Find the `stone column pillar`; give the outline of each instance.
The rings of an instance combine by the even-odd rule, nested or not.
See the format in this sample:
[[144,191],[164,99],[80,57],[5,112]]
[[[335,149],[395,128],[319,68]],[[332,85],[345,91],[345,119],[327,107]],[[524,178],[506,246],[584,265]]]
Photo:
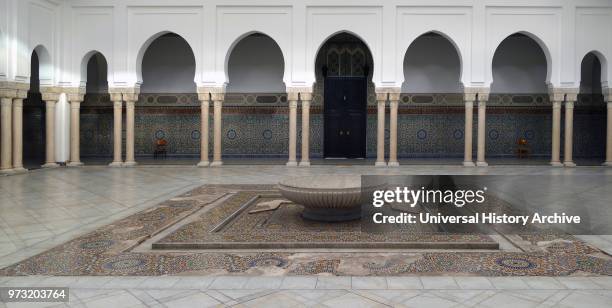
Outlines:
[[563,163],[565,167],[574,167],[577,165],[573,161],[573,120],[574,100],[570,100],[568,95],[568,99],[565,104],[565,127],[564,150],[564,163]]
[[606,157],[605,161],[602,166],[612,167],[612,88],[608,87],[603,87],[602,92],[604,99],[607,103],[607,121],[606,144]]
[[[209,160],[209,108],[210,104],[208,99],[203,99],[204,97],[201,100],[201,124],[200,135],[201,147],[200,152],[201,159],[197,166],[200,167],[208,167],[210,163]],[[208,96],[208,93],[205,94]]]
[[23,96],[13,100],[13,117],[12,121],[13,127],[13,143],[12,148],[13,152],[12,156],[13,162],[13,170],[16,172],[24,172],[27,170],[23,168],[23,97],[27,95],[25,91]]
[[298,93],[288,93],[289,105],[289,158],[286,164],[288,166],[297,166],[297,107]]
[[302,159],[300,162],[300,166],[305,167],[310,167],[310,101],[312,94],[309,93],[309,96],[307,100],[302,94]]
[[223,100],[215,100],[214,103],[214,138],[213,161],[211,166],[223,166],[222,157],[222,108]]
[[108,166],[115,167],[122,167],[122,107],[123,103],[122,100],[122,96],[119,92],[119,94],[111,94],[114,102],[114,113],[113,136],[113,162]]
[[134,149],[135,145],[135,138],[134,134],[135,126],[135,100],[126,100],[126,159],[123,165],[127,167],[135,166],[136,165]]
[[376,161],[375,166],[381,167],[386,166],[385,157],[385,108],[387,97],[386,91],[381,93],[377,93],[377,157]]
[[475,165],[472,158],[472,154],[473,148],[472,149],[473,141],[473,100],[469,100],[465,99],[465,116],[464,139],[464,157],[463,166],[470,167],[476,166]]
[[[1,120],[0,133],[0,173],[13,173],[12,166],[12,108],[13,98],[8,96],[6,92],[0,100],[0,116]],[[14,96],[13,92],[10,96]]]
[[59,167],[55,160],[55,108],[57,100],[51,100],[45,98],[45,94],[43,94],[43,99],[46,105],[46,114],[45,118],[46,126],[46,138],[45,142],[46,146],[46,153],[45,164],[41,167],[46,168],[52,168]]
[[477,148],[477,159],[476,166],[489,166],[485,159],[486,143],[485,145],[486,135],[486,99],[479,95],[478,110],[478,125]]
[[396,167],[400,165],[397,158],[398,128],[398,117],[399,93],[391,93],[389,98],[390,106],[390,146],[389,159],[388,166]]
[[70,103],[71,112],[70,125],[70,161],[67,166],[76,167],[84,165],[80,160],[80,107],[81,101],[75,100],[71,100]]
[[309,137],[310,129],[309,125],[310,117],[310,106],[312,97],[312,93],[301,93],[300,96],[302,103],[302,128],[301,151],[301,160],[299,164],[301,166],[310,166],[309,153]]
[[552,147],[551,160],[550,164],[553,166],[563,166],[560,161],[560,129],[561,123],[560,125],[561,119],[561,100],[557,101],[553,101],[552,128]]
[[[606,148],[606,160],[604,164],[604,166],[612,167],[612,100],[607,101],[607,127]],[[610,95],[611,97],[612,99],[612,95]]]

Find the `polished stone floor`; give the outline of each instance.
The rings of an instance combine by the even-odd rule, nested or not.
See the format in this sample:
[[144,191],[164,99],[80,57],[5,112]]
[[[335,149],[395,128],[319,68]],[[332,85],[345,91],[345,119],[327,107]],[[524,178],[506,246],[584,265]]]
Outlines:
[[[541,194],[529,201],[533,207],[557,203],[578,204],[591,203],[609,209],[612,199],[612,169],[599,167],[555,168],[544,166],[494,166],[487,168],[465,168],[447,165],[443,166],[415,165],[396,168],[377,168],[369,166],[314,166],[310,168],[292,168],[265,165],[249,166],[229,166],[201,169],[188,166],[143,166],[135,168],[113,169],[105,167],[63,168],[52,170],[36,170],[23,175],[0,176],[0,267],[4,267],[42,252],[83,234],[205,184],[273,184],[285,177],[303,175],[330,174],[479,174],[522,175],[532,189],[545,189],[551,193]],[[164,277],[113,278],[109,277],[0,277],[0,283],[4,286],[48,284],[71,285],[77,300],[70,305],[107,307],[112,302],[114,307],[147,306],[180,306],[193,300],[214,305],[233,304],[271,306],[287,303],[293,306],[321,304],[331,306],[353,303],[357,304],[421,306],[500,306],[504,303],[516,306],[575,306],[579,303],[595,307],[608,306],[612,299],[612,280],[607,277],[570,277],[492,278],[476,277],[463,285],[459,281],[468,277],[398,277],[406,280],[417,279],[397,288],[413,290],[409,292],[395,290],[391,277],[377,277],[373,279],[342,277],[312,277],[303,279],[316,280],[313,287],[298,286],[303,292],[284,290],[281,286],[294,278],[280,278],[258,277],[271,283],[256,282],[258,278]],[[583,236],[585,240],[608,253],[612,252],[612,236]],[[551,187],[542,187],[533,175],[561,175],[563,180]],[[365,291],[359,287],[362,280],[377,290]],[[265,290],[247,290],[250,283]],[[331,291],[325,289],[330,285],[334,286]],[[172,290],[166,289],[171,284]]]

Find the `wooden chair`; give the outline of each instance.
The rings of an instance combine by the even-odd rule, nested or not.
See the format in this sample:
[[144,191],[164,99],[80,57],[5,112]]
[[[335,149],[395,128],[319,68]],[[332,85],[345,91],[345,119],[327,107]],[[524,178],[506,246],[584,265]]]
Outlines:
[[517,142],[517,156],[519,159],[522,158],[528,158],[530,154],[530,147],[527,140],[524,138],[519,138]]
[[155,144],[154,155],[154,159],[160,158],[165,159],[167,156],[167,146],[168,142],[164,139],[160,139],[156,140]]

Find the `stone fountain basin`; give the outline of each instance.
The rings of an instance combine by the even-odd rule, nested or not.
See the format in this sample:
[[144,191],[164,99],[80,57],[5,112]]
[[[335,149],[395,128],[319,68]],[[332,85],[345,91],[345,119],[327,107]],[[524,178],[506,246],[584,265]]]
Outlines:
[[319,221],[328,221],[328,222],[353,220],[361,218],[361,199],[362,195],[361,178],[359,175],[327,175],[323,176],[313,176],[285,179],[278,184],[281,194],[287,199],[304,207],[302,214],[302,218]]

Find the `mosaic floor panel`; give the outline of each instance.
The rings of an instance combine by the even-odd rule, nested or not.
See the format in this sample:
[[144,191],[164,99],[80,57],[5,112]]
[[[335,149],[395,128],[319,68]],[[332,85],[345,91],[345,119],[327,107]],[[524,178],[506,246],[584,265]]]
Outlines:
[[[195,213],[209,207],[212,218],[214,204],[238,198],[248,198],[254,194],[269,194],[273,186],[255,185],[207,185],[161,203],[152,208],[135,214],[72,240],[45,252],[0,270],[0,276],[35,275],[219,275],[227,274],[256,275],[352,275],[356,276],[445,275],[502,276],[525,276],[538,275],[551,276],[612,275],[612,258],[601,251],[571,236],[533,233],[513,235],[516,241],[522,242],[522,251],[512,252],[500,250],[496,251],[416,251],[396,250],[380,252],[306,252],[274,251],[267,252],[177,251],[154,250],[141,252],[134,249],[145,241],[170,231],[164,239],[180,240],[185,233],[171,229],[182,221],[186,221]],[[244,231],[252,233],[253,228],[264,230],[300,226],[298,221],[288,221],[287,225],[277,225],[293,210],[289,206],[285,212],[278,212],[279,217],[271,217],[267,226],[254,222]],[[220,227],[225,232],[237,229],[239,225],[230,223]],[[248,222],[252,218],[239,216],[233,222]],[[218,226],[209,224],[206,231]],[[270,218],[271,213],[264,213],[265,217]],[[352,232],[349,225],[348,234]]]
[[153,244],[153,249],[201,249],[314,248],[394,248],[485,249],[497,249],[499,245],[488,236],[479,234],[452,234],[435,230],[431,225],[402,224],[388,232],[363,232],[361,221],[356,221],[329,223],[306,220],[301,217],[302,206],[291,203],[280,206],[274,210],[251,213],[258,205],[275,200],[286,200],[272,186],[270,190],[250,191],[244,190],[234,194],[210,210],[198,215],[197,219],[182,226]]

